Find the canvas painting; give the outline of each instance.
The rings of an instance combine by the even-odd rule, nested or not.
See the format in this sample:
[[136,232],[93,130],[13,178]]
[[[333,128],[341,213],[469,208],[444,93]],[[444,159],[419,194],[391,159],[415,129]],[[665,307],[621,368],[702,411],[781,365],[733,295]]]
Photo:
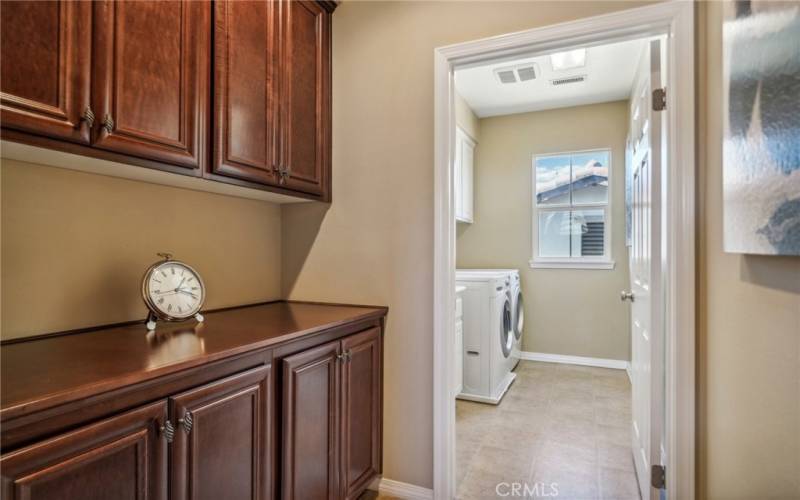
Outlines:
[[724,248],[726,252],[775,255],[800,255],[800,2],[778,2],[767,0],[726,2],[723,32],[723,87],[724,131],[723,155],[724,203]]

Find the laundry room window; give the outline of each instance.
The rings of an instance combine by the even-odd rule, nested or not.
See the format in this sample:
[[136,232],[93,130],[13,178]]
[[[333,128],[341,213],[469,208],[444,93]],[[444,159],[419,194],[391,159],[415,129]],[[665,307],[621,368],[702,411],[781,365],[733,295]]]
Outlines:
[[611,193],[610,189],[611,153],[609,149],[592,150],[538,155],[533,156],[532,174],[533,182],[533,233],[533,256],[530,263],[531,267],[560,268],[614,269],[610,251],[611,227]]

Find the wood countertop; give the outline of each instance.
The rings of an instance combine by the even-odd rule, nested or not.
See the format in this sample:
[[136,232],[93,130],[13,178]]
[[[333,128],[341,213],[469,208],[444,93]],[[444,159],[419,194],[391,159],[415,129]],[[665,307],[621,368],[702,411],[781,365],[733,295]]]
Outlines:
[[198,324],[192,320],[182,323],[159,323],[156,332],[148,333],[143,323],[127,325],[5,343],[0,348],[0,420],[6,420],[27,412],[39,410],[76,400],[87,395],[108,391],[249,351],[273,346],[340,326],[365,321],[376,320],[386,315],[387,307],[346,305],[281,301],[204,313],[205,323]]

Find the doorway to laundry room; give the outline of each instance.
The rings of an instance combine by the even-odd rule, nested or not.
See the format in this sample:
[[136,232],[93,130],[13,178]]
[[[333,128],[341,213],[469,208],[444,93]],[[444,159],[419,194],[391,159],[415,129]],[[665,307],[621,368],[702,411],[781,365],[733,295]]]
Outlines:
[[655,498],[665,487],[653,482],[653,469],[667,462],[665,387],[664,291],[660,267],[665,232],[662,224],[667,160],[668,123],[665,112],[669,45],[666,33],[657,31],[477,60],[453,68],[454,123],[451,137],[453,174],[455,311],[449,394],[455,405],[454,495],[458,498],[543,497],[628,499]]

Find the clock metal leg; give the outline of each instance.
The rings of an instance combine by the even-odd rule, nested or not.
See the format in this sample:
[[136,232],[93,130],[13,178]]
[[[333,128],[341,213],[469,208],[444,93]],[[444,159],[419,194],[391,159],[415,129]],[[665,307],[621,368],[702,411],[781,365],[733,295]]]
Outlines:
[[150,331],[154,331],[156,327],[156,316],[151,312],[150,312],[147,319],[146,326],[149,332]]

